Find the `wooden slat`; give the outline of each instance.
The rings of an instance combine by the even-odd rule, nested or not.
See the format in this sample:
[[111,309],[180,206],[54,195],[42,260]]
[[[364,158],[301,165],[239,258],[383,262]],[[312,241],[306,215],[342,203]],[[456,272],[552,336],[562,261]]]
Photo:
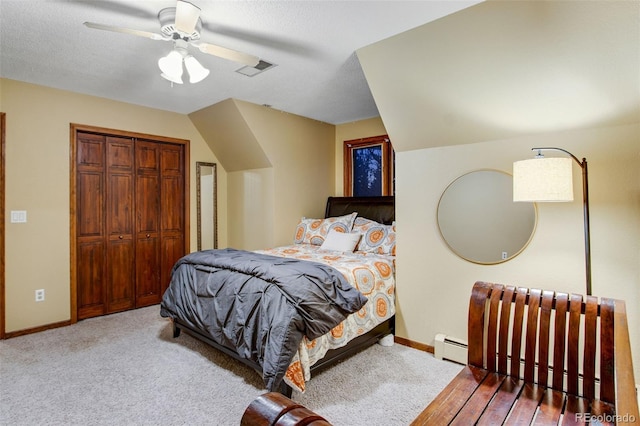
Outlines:
[[534,383],[534,378],[536,366],[536,348],[538,336],[538,318],[541,295],[542,291],[537,289],[531,289],[529,292],[528,308],[527,325],[525,341],[525,357],[524,380],[531,383]]
[[565,394],[559,391],[547,388],[544,393],[541,400],[538,412],[533,423],[535,425],[551,425],[549,424],[557,425],[560,419],[565,403]]
[[600,394],[599,399],[603,401],[613,403],[616,397],[615,392],[614,370],[615,366],[614,349],[614,334],[611,330],[615,330],[614,323],[614,299],[603,298],[601,301],[600,312],[600,345]]
[[606,425],[614,425],[615,423],[614,419],[615,419],[614,415],[616,414],[614,404],[607,403],[600,400],[592,400],[591,403],[591,415],[595,416],[598,420],[599,424]]
[[524,381],[510,376],[506,376],[496,394],[494,398],[478,421],[477,426],[493,426],[498,424],[502,424],[507,417],[520,394]]
[[504,425],[527,425],[531,423],[536,413],[536,411],[544,394],[545,389],[532,383],[525,382],[517,403]]
[[498,318],[502,293],[504,289],[502,285],[494,285],[491,293],[487,333],[486,356],[485,354],[486,369],[495,373],[496,369],[497,338],[498,326]]
[[506,286],[503,295],[500,322],[498,356],[498,372],[501,374],[507,374],[508,346],[509,338],[511,306],[515,291],[515,287],[511,286]]
[[468,360],[469,364],[482,368],[484,368],[483,356],[484,338],[484,318],[486,301],[489,296],[491,289],[491,284],[483,282],[476,282],[473,287],[469,305],[468,320]]
[[563,293],[558,293],[556,296],[556,309],[554,335],[553,376],[552,386],[554,390],[563,391],[564,375],[564,367],[566,340],[566,315],[568,308],[568,295]]
[[520,377],[520,368],[521,352],[523,327],[524,309],[527,296],[527,288],[518,288],[515,301],[514,321],[512,327],[512,341],[511,356],[510,375],[514,377]]
[[587,296],[585,310],[585,332],[583,350],[583,383],[582,396],[589,400],[595,399],[595,381],[596,383],[595,369],[597,345],[597,334],[598,306],[598,299],[593,296]]
[[475,391],[450,424],[450,426],[466,426],[474,423],[478,420],[493,397],[502,384],[506,376],[495,373],[489,373]]
[[486,370],[472,366],[467,366],[457,375],[429,405],[411,424],[412,426],[423,425],[446,425],[452,420],[467,401],[470,396],[489,373]]
[[566,365],[567,379],[567,393],[574,395],[579,395],[578,385],[579,381],[579,351],[581,312],[582,312],[582,296],[577,294],[572,294],[570,304],[569,325],[567,345],[567,361]]
[[586,420],[587,418],[586,413],[589,413],[589,403],[583,398],[568,394],[566,397],[566,401],[562,425],[583,425],[587,424]]
[[551,313],[553,306],[554,296],[554,292],[550,291],[544,291],[542,297],[539,332],[538,352],[538,385],[547,386],[548,380],[549,358],[549,341],[551,318]]

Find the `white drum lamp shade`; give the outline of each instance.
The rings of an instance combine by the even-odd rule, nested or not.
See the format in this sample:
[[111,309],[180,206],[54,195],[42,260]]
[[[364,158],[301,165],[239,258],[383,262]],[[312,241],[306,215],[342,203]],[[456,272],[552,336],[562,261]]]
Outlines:
[[573,201],[572,158],[543,158],[545,157],[514,162],[513,169],[513,201],[520,202],[562,202]]

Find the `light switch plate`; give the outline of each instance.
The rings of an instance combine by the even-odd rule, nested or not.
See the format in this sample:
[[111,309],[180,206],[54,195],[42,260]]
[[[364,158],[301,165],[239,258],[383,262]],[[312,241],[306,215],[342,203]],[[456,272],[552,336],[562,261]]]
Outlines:
[[25,211],[11,211],[11,223],[26,223],[27,221],[27,212]]

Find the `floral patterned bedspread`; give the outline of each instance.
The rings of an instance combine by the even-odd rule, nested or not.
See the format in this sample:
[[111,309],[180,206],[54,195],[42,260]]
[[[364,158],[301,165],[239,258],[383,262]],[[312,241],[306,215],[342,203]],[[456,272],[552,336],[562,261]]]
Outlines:
[[344,321],[325,335],[310,341],[304,337],[286,373],[285,380],[289,385],[301,392],[305,391],[306,383],[310,378],[310,367],[323,357],[328,350],[344,346],[351,340],[369,331],[382,322],[395,314],[395,256],[357,251],[353,253],[341,253],[320,249],[319,245],[305,244],[297,244],[264,250],[257,250],[257,252],[284,257],[288,257],[324,263],[331,266],[342,273],[351,284],[370,300],[362,309],[351,315]]

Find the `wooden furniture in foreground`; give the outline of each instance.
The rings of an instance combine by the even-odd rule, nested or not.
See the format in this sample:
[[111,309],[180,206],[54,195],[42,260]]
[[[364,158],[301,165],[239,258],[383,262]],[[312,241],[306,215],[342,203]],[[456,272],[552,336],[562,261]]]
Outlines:
[[469,424],[584,424],[594,422],[601,424],[617,424],[640,422],[634,379],[625,303],[619,300],[589,296],[584,301],[582,296],[478,282],[473,287],[469,308],[468,329],[468,364],[412,423],[412,425]]
[[315,426],[332,426],[324,418],[277,392],[270,392],[262,395],[257,398],[248,406],[243,415],[241,421],[241,426],[302,426],[306,425]]

